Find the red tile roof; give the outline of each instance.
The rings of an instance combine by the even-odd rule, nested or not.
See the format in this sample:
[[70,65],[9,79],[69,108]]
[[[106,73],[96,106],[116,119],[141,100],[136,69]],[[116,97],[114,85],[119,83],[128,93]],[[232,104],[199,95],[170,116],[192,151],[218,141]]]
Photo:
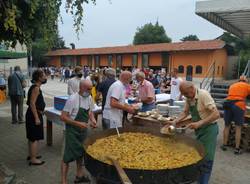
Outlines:
[[121,46],[111,47],[91,48],[73,49],[62,49],[60,50],[50,51],[45,55],[48,56],[54,56],[73,55],[82,55],[103,54],[112,54],[133,53],[138,53],[159,52],[184,51],[205,50],[211,50],[220,49],[224,47],[225,46],[225,42],[220,40],[207,40],[205,41],[187,41],[185,42],[167,43],[152,44],[136,45]]

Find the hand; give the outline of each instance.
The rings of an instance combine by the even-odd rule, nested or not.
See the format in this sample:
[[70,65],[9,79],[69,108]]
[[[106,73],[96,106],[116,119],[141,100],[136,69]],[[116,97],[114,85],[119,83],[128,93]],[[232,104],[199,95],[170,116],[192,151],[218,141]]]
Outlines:
[[136,111],[135,110],[131,105],[129,108],[128,106],[127,112],[131,114],[135,114]]
[[88,128],[88,124],[84,122],[81,122],[77,121],[78,125],[79,128],[83,129]]
[[40,125],[41,123],[40,119],[36,119],[35,121],[35,125]]
[[196,130],[197,129],[201,127],[202,126],[202,122],[200,121],[196,122],[195,122],[188,124],[190,125],[187,125],[188,128]]
[[90,127],[91,126],[93,128],[97,128],[97,122],[95,121],[91,121]]

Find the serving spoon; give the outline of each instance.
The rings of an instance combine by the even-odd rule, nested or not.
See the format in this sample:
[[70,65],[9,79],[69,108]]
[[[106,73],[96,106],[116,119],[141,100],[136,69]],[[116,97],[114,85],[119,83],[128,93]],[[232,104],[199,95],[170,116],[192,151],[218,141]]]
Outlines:
[[187,129],[188,127],[189,126],[182,127],[178,127],[178,128],[173,125],[168,126],[170,127],[164,128],[166,127],[161,128],[160,132],[163,134],[172,135],[177,133],[181,133],[182,131]]

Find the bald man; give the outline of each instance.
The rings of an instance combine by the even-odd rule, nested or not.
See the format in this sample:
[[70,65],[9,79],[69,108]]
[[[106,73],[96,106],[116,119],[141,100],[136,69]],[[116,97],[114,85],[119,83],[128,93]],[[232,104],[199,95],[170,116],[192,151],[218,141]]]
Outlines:
[[177,126],[180,124],[180,121],[187,117],[190,114],[192,118],[192,122],[187,125],[190,128],[195,130],[196,139],[201,142],[204,146],[206,155],[206,161],[203,166],[204,168],[198,183],[201,184],[208,184],[212,169],[216,146],[217,137],[218,133],[218,126],[216,121],[220,116],[213,99],[209,93],[205,90],[201,89],[197,89],[191,82],[185,81],[186,82],[181,82],[180,87],[180,93],[186,97],[186,101],[184,110],[179,116],[173,123]]
[[129,84],[132,78],[132,73],[128,71],[123,71],[120,75],[120,79],[113,83],[110,87],[107,94],[106,101],[104,108],[103,115],[103,128],[106,129],[118,127],[122,127],[123,111],[125,111],[133,114],[135,111],[133,107],[126,104],[125,103],[125,86]]
[[84,152],[83,143],[87,135],[88,128],[89,124],[88,123],[90,119],[90,126],[95,129],[96,125],[96,121],[93,114],[94,104],[92,97],[90,96],[90,92],[92,88],[92,84],[90,80],[81,80],[79,86],[79,92],[74,94],[70,96],[66,103],[61,115],[61,120],[65,122],[66,126],[65,135],[65,142],[64,153],[61,166],[61,174],[62,184],[67,184],[67,174],[70,162],[76,161],[77,169],[76,177],[74,183],[87,182],[91,182],[86,176],[82,167],[82,161]]

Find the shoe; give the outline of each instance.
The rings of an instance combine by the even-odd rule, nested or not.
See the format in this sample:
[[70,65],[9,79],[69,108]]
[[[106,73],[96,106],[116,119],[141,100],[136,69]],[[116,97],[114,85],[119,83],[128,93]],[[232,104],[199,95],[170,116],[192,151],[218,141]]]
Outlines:
[[89,178],[84,176],[80,177],[76,176],[75,181],[74,179],[74,183],[83,183],[81,182],[86,183],[88,182],[89,184],[90,180]]
[[41,163],[35,163],[29,162],[29,166],[33,166],[31,165],[37,166],[42,165],[46,162],[44,161],[39,162]]
[[237,155],[243,154],[242,153],[242,152],[240,148],[235,148],[234,154]]
[[227,151],[227,146],[229,145],[224,145],[224,144],[220,146],[221,150],[226,151]]
[[23,124],[24,123],[23,119],[22,121],[18,121],[18,124]]
[[[43,157],[40,155],[35,157],[37,158],[35,159],[39,159]],[[27,156],[26,160],[30,160],[32,158],[29,156]]]

